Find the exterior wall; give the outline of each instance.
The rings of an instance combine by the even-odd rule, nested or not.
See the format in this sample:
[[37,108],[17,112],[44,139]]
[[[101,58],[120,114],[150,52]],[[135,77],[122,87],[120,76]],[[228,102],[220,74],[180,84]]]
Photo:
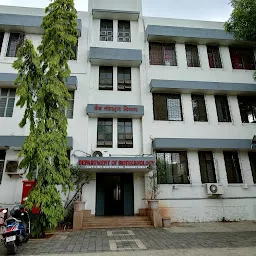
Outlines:
[[[79,43],[77,60],[73,60],[69,62],[71,71],[71,75],[76,76],[78,81],[77,90],[75,90],[74,113],[73,119],[68,119],[68,135],[73,137],[73,152],[78,149],[87,152],[87,139],[88,119],[85,110],[88,100],[85,100],[88,95],[89,90],[88,59],[88,41],[89,19],[88,13],[79,12],[79,17],[82,21],[82,26],[81,37],[79,37]],[[21,179],[17,176],[10,177],[4,173],[0,187],[0,206],[10,206],[16,203],[20,203],[22,192],[22,180],[26,180],[25,174]],[[19,97],[16,97],[12,118],[6,117],[0,117],[0,135],[23,136],[27,136],[29,132],[29,127],[27,126],[21,130],[18,125],[23,115],[24,110],[15,106]],[[5,33],[2,49],[0,53],[0,67],[1,73],[17,73],[12,67],[12,64],[17,58],[6,57],[6,53],[9,39],[9,33]],[[0,7],[1,13],[7,13],[31,15],[31,14],[41,16],[44,14],[44,10],[31,8],[9,7]],[[19,159],[18,155],[20,151],[8,149],[6,153],[6,161]],[[41,35],[31,34],[26,34],[26,37],[33,41],[35,48],[37,48],[41,41]],[[70,161],[74,164],[78,163],[76,157],[72,156]],[[3,83],[0,87],[5,87]]]
[[[117,42],[118,20],[113,20],[113,27],[114,35],[113,42],[100,42],[100,19],[93,18],[92,9],[119,10],[125,11],[127,16],[131,12],[141,12],[140,0],[124,1],[125,4],[115,0],[109,1],[96,0],[98,1],[89,1],[89,12],[79,12],[79,17],[82,22],[82,31],[79,39],[77,60],[70,62],[71,75],[76,76],[78,81],[74,104],[74,117],[68,121],[68,135],[72,137],[74,142],[71,160],[71,164],[77,164],[77,159],[98,150],[102,151],[105,155],[120,156],[133,156],[153,154],[152,144],[153,138],[192,138],[215,139],[252,139],[255,134],[255,124],[242,124],[237,98],[233,93],[229,93],[228,100],[232,119],[232,123],[218,123],[214,94],[210,91],[205,93],[205,100],[208,118],[208,123],[194,122],[191,97],[190,93],[181,91],[182,106],[184,121],[180,122],[172,121],[154,121],[152,94],[150,90],[151,79],[216,82],[245,83],[253,84],[253,71],[245,70],[236,70],[232,68],[227,42],[220,44],[220,52],[223,69],[209,69],[206,43],[201,39],[197,40],[201,67],[187,67],[185,47],[184,43],[176,43],[177,67],[167,66],[154,66],[149,64],[149,45],[145,36],[145,31],[148,25],[170,26],[213,29],[223,29],[223,23],[146,17],[141,17],[137,20],[131,20],[131,43]],[[239,151],[239,157],[243,180],[243,184],[228,184],[222,149],[213,151],[216,172],[217,182],[223,185],[224,193],[221,199],[209,199],[206,192],[206,185],[201,183],[199,161],[197,151],[188,149],[188,160],[191,185],[160,185],[160,206],[163,212],[171,217],[173,221],[220,221],[223,217],[229,220],[256,220],[256,186],[253,182],[247,151]],[[97,118],[87,116],[86,111],[87,104],[132,105],[144,105],[145,112],[143,118],[133,119],[133,148],[121,149],[117,147],[117,118],[113,118],[113,148],[97,148]],[[89,53],[90,47],[94,47],[143,50],[142,63],[139,67],[131,67],[132,83],[132,92],[117,91],[117,66],[113,63],[113,91],[102,91],[98,90],[99,82],[99,66],[90,64]],[[10,177],[4,173],[0,189],[0,206],[11,205],[21,200],[22,180],[27,178]],[[24,111],[15,106],[12,119],[0,117],[0,135],[27,135],[29,131],[27,127],[20,129],[18,124]],[[135,214],[141,208],[146,208],[145,193],[147,189],[147,176],[134,171],[134,204]],[[84,187],[82,198],[86,203],[86,209],[95,214],[96,202],[96,173],[92,182]],[[5,57],[10,33],[5,33],[2,50],[0,54],[0,69],[2,73],[13,73],[17,72],[11,66],[15,58]],[[0,13],[7,13],[42,16],[44,12],[42,9],[11,7],[0,7]],[[17,159],[19,151],[12,149],[7,149],[6,160]],[[27,34],[37,48],[40,43],[41,35]]]
[[[220,52],[223,68],[221,69],[210,69],[208,61],[206,44],[202,42],[198,38],[198,49],[201,67],[187,67],[185,45],[186,44],[176,43],[176,48],[177,66],[158,66],[149,64],[149,44],[146,42],[144,68],[146,72],[145,83],[142,87],[143,102],[147,110],[143,119],[143,142],[144,152],[148,154],[152,153],[152,140],[155,138],[178,138],[231,139],[252,139],[255,134],[255,124],[243,124],[241,120],[237,97],[233,95],[228,95],[228,99],[232,121],[231,123],[222,123],[218,122],[214,96],[210,91],[205,93],[205,101],[208,119],[208,122],[195,122],[193,118],[193,111],[192,107],[191,94],[180,91],[182,104],[183,117],[184,121],[158,121],[154,120],[152,94],[149,89],[151,79],[193,81],[221,82],[238,83],[254,83],[253,76],[253,71],[245,70],[233,70],[228,47],[220,45]],[[217,182],[223,185],[224,191],[223,199],[208,199],[206,192],[206,185],[202,184],[201,180],[199,162],[197,151],[192,151],[188,149],[188,158],[190,178],[190,185],[160,185],[160,206],[163,213],[171,217],[173,221],[183,222],[208,221],[220,221],[223,217],[229,220],[251,220],[256,218],[255,207],[256,200],[255,195],[255,191],[256,187],[253,183],[252,175],[247,152],[239,152],[240,163],[243,180],[243,184],[228,184],[225,165],[222,150],[215,151],[214,154]],[[204,28],[213,29],[222,29],[224,23],[193,21],[151,18],[145,18],[145,26],[150,25],[155,25]]]

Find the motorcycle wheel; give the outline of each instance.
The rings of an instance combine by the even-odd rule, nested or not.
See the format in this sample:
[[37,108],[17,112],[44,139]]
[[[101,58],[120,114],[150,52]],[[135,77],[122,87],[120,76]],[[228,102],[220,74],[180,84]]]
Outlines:
[[24,238],[24,243],[27,243],[29,240],[29,234],[28,236],[26,236],[25,240]]
[[17,246],[15,242],[11,242],[6,245],[7,251],[7,255],[12,255],[17,253]]

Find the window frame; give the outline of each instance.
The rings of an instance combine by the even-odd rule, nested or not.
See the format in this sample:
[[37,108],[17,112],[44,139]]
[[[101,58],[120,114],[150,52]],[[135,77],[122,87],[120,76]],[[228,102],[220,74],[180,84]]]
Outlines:
[[[229,103],[228,96],[226,95],[214,95],[215,101],[216,110],[218,119],[218,122],[225,122],[229,123],[232,122],[231,113]],[[217,108],[221,105],[221,109]],[[222,105],[224,103],[227,105]],[[223,119],[220,118],[222,117]],[[217,102],[218,101],[220,102]]]
[[0,55],[3,47],[3,44],[5,32],[4,31],[0,31]]
[[[195,122],[208,122],[208,118],[206,106],[205,100],[205,96],[202,94],[191,94],[192,107],[193,113],[193,117]],[[200,104],[200,100],[202,101],[203,99],[203,106],[199,106]],[[197,101],[198,106],[196,111],[195,101]],[[197,114],[196,112],[197,110]],[[203,112],[205,113],[202,113]]]
[[[199,54],[198,45],[196,44],[185,44],[186,57],[187,63],[187,67],[201,67],[200,58]],[[189,65],[189,57],[188,52],[189,54],[189,47],[191,51],[190,50],[191,58],[191,64],[193,65]],[[196,58],[198,59],[195,59],[195,56],[193,54],[193,49],[196,50]]]
[[[113,40],[113,20],[107,19],[101,19],[100,22],[100,41],[107,41],[112,42]],[[103,39],[104,36],[105,38],[105,40],[101,40]],[[105,22],[105,26],[104,24]]]
[[[153,108],[154,120],[163,121],[174,121],[179,122],[184,121],[183,108],[182,103],[182,99],[181,94],[175,94],[157,93],[153,93],[152,98],[153,96]],[[168,103],[168,99],[170,99],[173,98],[179,99],[180,118],[180,120],[170,120],[169,118]],[[158,99],[159,97],[159,101]]]
[[[242,123],[256,123],[256,97],[250,96],[237,96],[238,103],[239,107],[240,114]],[[251,114],[252,120],[252,122],[250,122],[249,118],[249,114]],[[247,108],[247,112],[244,108],[242,107]],[[251,102],[253,102],[253,104],[248,104]],[[254,103],[253,101],[254,98]]]
[[[98,118],[97,123],[97,147],[100,148],[112,148],[113,146],[113,118]],[[103,122],[104,122],[103,128],[104,130],[106,126],[109,127],[111,127],[111,133],[109,132],[99,131],[100,124],[98,123]],[[106,140],[106,135],[111,135],[111,140]],[[99,139],[99,135],[100,135],[103,134],[104,139]],[[105,123],[110,122],[112,123],[109,125]],[[103,141],[103,144],[100,144],[99,141]]]
[[3,175],[4,171],[5,163],[6,154],[6,150],[0,150],[0,185],[2,182]]
[[248,152],[248,156],[250,164],[250,166],[252,174],[254,184],[256,184],[256,153],[255,151],[253,152]]
[[69,100],[69,102],[70,106],[66,107],[65,112],[65,116],[66,114],[67,119],[73,119],[74,115],[74,109],[75,95],[75,91],[69,91],[69,93],[71,97]]
[[[6,99],[5,105],[4,108],[4,113],[2,117],[0,114],[0,118],[3,117],[7,118],[11,118],[13,115],[15,103],[16,97],[16,89],[14,88],[6,88],[0,87],[0,104],[2,99]],[[6,96],[2,96],[2,92],[3,88],[5,90],[7,90],[7,94]],[[11,115],[9,116],[7,116],[7,110],[11,108],[12,109],[11,111]],[[9,104],[10,98],[11,99],[13,100],[13,105],[12,103],[10,108]],[[14,94],[14,96],[10,96],[11,92],[15,93]]]
[[[133,120],[130,118],[118,118],[117,123],[117,136],[118,148],[133,148]],[[131,129],[131,133],[127,132],[126,131],[126,127],[127,129],[126,123],[130,124],[129,128]],[[123,123],[123,127],[124,131],[122,134],[119,130],[120,126],[121,128],[121,123]],[[129,139],[127,139],[127,135],[129,135],[132,137]],[[121,141],[120,136],[124,136],[124,139],[122,140]],[[119,142],[124,141],[124,143],[122,144]],[[130,142],[132,143],[129,143]]]
[[[239,155],[237,151],[223,151],[224,160],[228,183],[231,184],[241,184],[243,183],[243,179]],[[227,160],[231,160],[226,158],[229,157],[230,154],[233,167],[229,163],[229,167],[227,161]],[[232,168],[232,170],[231,171],[227,169],[231,166]]]
[[[220,47],[217,45],[207,45],[207,51],[209,67],[212,68],[218,68],[222,69],[223,68],[222,61],[220,54]],[[211,63],[209,54],[213,55],[212,56],[212,64],[213,64],[211,67]],[[215,54],[214,55],[214,50],[216,50]],[[218,60],[215,59],[218,58]]]
[[[131,67],[117,67],[117,81],[118,91],[130,91],[132,90],[131,85]],[[126,74],[128,76],[130,76],[130,79],[125,79]],[[123,76],[123,79],[119,79],[120,76]],[[127,71],[129,72],[126,72]],[[122,81],[124,82],[121,82]]]
[[[213,152],[211,151],[198,151],[198,156],[200,169],[201,181],[203,184],[210,183],[217,183],[216,170],[214,160]],[[208,168],[211,164],[212,170],[212,175],[210,175],[210,171]],[[211,160],[207,160],[207,155],[210,156]],[[205,170],[204,168],[205,166]],[[211,176],[213,177],[210,177]]]
[[[160,152],[156,152],[157,176],[157,180],[158,184],[180,184],[189,185],[190,183],[190,176],[188,160],[188,156],[187,151],[174,151],[162,152],[158,151]],[[176,163],[174,158],[174,154],[179,154],[179,169],[176,165],[177,171],[177,173],[182,170],[184,164],[185,168],[185,169],[183,173],[180,177],[181,177],[183,176],[187,177],[185,181],[184,177],[183,178],[183,182],[179,182],[178,179],[174,179],[176,178],[174,177],[179,175],[174,175],[174,168],[172,168],[168,170],[167,168],[167,164],[171,162],[171,165],[175,165],[172,163]],[[160,155],[163,155],[162,164],[164,160],[164,172],[165,177],[159,175]],[[163,179],[164,177],[165,181],[159,179]],[[184,161],[181,161],[182,157]],[[170,171],[172,173],[167,173]],[[167,160],[167,156],[169,156],[168,158]]]
[[[256,62],[254,49],[249,47],[229,47],[230,58],[233,70],[255,70],[256,68]],[[240,67],[236,67],[236,65],[234,61],[234,56],[236,52],[238,54],[237,59],[240,59],[240,63],[237,63],[237,65],[241,65]],[[249,55],[251,58],[252,63],[246,62],[246,59]],[[247,68],[247,65],[251,65],[252,66],[251,68]],[[248,55],[244,55],[245,52],[246,54],[246,50]]]
[[[176,43],[167,43],[153,42],[149,42],[149,61],[150,65],[154,65],[173,66],[178,66],[177,59],[176,47]],[[166,58],[167,54],[164,52],[168,50],[169,52],[170,50],[169,55],[170,55],[169,58]],[[165,49],[169,47],[171,49]],[[169,65],[168,63],[169,60]]]
[[70,56],[69,59],[70,60],[77,61],[78,57],[78,43],[79,39],[77,39],[77,44],[76,45],[72,47],[72,50],[74,54],[74,56]]
[[[17,52],[19,48],[23,43],[25,38],[25,34],[22,32],[10,32],[9,36],[8,45],[6,53],[6,57],[15,57],[17,56]],[[19,35],[15,42],[14,41],[13,39],[11,42],[12,36],[14,36],[15,35]],[[13,47],[13,49],[10,48]],[[14,45],[11,44],[13,43]],[[14,53],[15,51],[15,55]]]
[[[128,20],[118,20],[118,34],[117,38],[118,42],[131,42],[131,22]],[[129,23],[129,28],[125,28],[125,25],[128,25]],[[124,36],[120,37],[121,32]],[[126,33],[129,33],[129,36],[126,35]],[[120,40],[120,38],[123,38],[123,40]],[[129,30],[129,32],[127,31],[125,30]],[[126,40],[124,39],[128,39],[128,41]],[[123,26],[122,24],[123,22]]]
[[[111,90],[112,92],[113,88],[113,67],[111,66],[100,66],[99,69],[99,90]],[[111,79],[111,84],[109,83],[110,84],[106,83],[102,83],[101,81],[103,80],[108,80],[110,81]],[[106,78],[106,77],[111,74],[111,78]],[[101,76],[103,76],[104,74],[105,78],[101,78]],[[110,72],[107,72],[108,71]]]

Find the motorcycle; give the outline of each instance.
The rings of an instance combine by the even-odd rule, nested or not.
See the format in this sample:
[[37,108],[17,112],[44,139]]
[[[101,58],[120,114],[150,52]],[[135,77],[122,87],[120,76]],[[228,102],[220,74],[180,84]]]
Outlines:
[[[22,205],[16,205],[10,212],[10,217],[5,220],[3,228],[2,235],[5,248],[6,247],[7,251],[7,255],[14,254],[18,253],[17,252],[18,246],[20,246],[24,243],[27,243],[29,239],[30,231],[30,221],[28,212],[26,211]],[[4,210],[4,213],[7,213],[7,210]]]

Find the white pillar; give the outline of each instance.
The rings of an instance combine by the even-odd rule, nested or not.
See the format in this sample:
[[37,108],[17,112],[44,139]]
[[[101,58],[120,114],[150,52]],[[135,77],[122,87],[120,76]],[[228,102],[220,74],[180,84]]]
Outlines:
[[226,169],[225,164],[224,158],[223,151],[219,150],[214,152],[214,157],[215,167],[217,182],[223,185],[223,186],[227,186],[228,184]]
[[188,160],[190,176],[190,183],[193,185],[200,185],[202,184],[201,179],[200,167],[199,163],[198,152],[196,151],[188,151]]

